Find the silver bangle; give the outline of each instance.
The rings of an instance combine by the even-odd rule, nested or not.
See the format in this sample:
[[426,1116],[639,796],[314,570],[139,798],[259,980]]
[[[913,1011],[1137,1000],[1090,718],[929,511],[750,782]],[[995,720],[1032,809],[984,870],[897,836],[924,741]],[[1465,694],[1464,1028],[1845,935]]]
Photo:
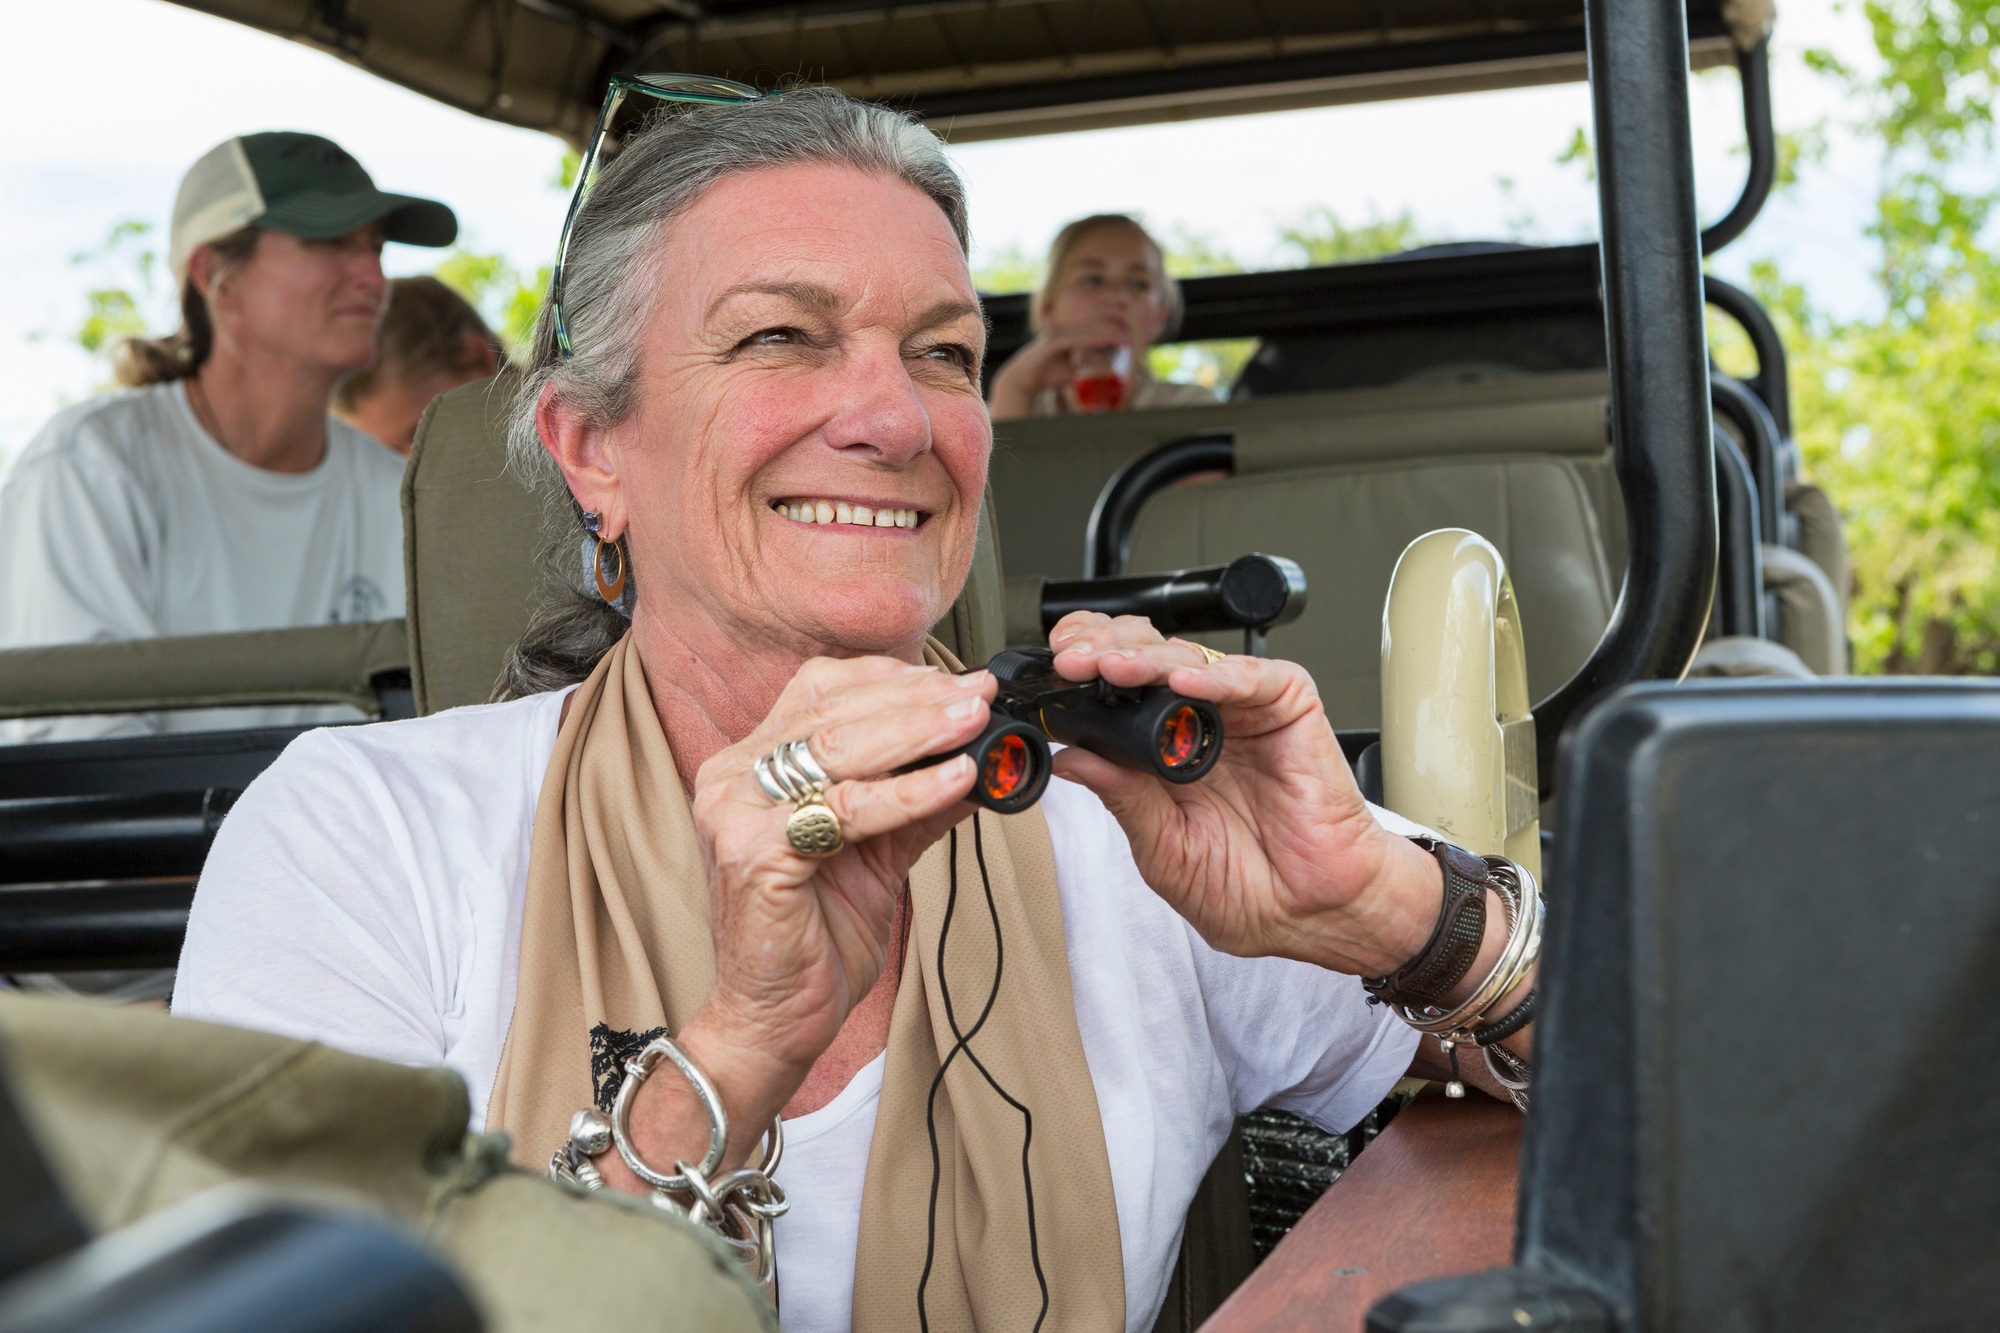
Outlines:
[[[1408,1025],[1439,1037],[1441,1049],[1451,1062],[1452,1078],[1446,1085],[1447,1097],[1460,1098],[1466,1093],[1458,1074],[1457,1047],[1474,1043],[1473,1031],[1486,1024],[1492,1008],[1530,977],[1538,963],[1542,937],[1543,905],[1534,877],[1524,868],[1503,857],[1485,857],[1491,872],[1489,886],[1502,903],[1508,922],[1508,936],[1500,957],[1469,999],[1447,1011],[1396,1004],[1391,1007]],[[1527,1109],[1530,1068],[1527,1062],[1495,1043],[1483,1048],[1487,1066],[1522,1111]]]
[[1525,1113],[1528,1109],[1532,1069],[1531,1064],[1497,1042],[1482,1048],[1489,1073],[1508,1093],[1519,1109]]
[[1460,1042],[1485,1021],[1488,1011],[1532,972],[1538,960],[1542,934],[1542,901],[1532,875],[1519,865],[1500,857],[1486,857],[1493,872],[1490,888],[1501,900],[1508,919],[1509,935],[1500,957],[1469,999],[1447,1011],[1396,1004],[1391,1007],[1402,1020],[1418,1030]]

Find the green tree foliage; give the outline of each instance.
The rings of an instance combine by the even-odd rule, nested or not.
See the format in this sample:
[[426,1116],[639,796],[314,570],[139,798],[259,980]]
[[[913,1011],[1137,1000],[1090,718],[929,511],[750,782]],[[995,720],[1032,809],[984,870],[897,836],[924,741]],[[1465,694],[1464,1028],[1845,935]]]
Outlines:
[[[437,277],[474,305],[501,340],[510,358],[518,363],[524,361],[551,280],[552,265],[540,265],[531,273],[523,273],[500,254],[479,252],[456,246],[434,272]],[[567,193],[574,188],[581,165],[580,154],[565,150],[547,183],[549,188]]]
[[1371,217],[1366,222],[1350,226],[1326,205],[1315,205],[1279,228],[1280,241],[1307,267],[1352,262],[1404,251],[1425,243],[1413,216],[1407,210],[1391,218]]
[[513,361],[524,360],[535,323],[545,298],[552,272],[550,265],[539,266],[532,275],[524,274],[499,254],[478,252],[459,247],[453,249],[433,272],[474,306],[502,341]]
[[988,253],[981,251],[972,272],[975,287],[979,292],[990,295],[1001,295],[1031,292],[1039,286],[1045,270],[1044,258],[1029,255],[1016,244],[1010,244],[1004,248]]
[[145,335],[151,322],[176,315],[151,223],[127,218],[114,224],[101,243],[71,255],[70,264],[87,272],[83,316],[67,337],[107,367],[119,344],[127,338]]
[[1825,486],[1846,515],[1855,574],[1851,622],[1857,669],[1896,672],[1992,672],[2000,668],[2000,264],[1985,238],[2000,192],[1991,188],[1991,171],[1970,172],[1965,160],[1991,151],[2000,8],[1958,0],[1870,0],[1863,7],[1883,69],[1866,78],[1822,52],[1808,58],[1815,69],[1844,83],[1861,115],[1858,127],[1881,143],[1886,157],[1870,236],[1878,246],[1881,317],[1840,321],[1818,310],[1773,262],[1757,266],[1754,286],[1776,316],[1791,352],[1797,430],[1809,477]]

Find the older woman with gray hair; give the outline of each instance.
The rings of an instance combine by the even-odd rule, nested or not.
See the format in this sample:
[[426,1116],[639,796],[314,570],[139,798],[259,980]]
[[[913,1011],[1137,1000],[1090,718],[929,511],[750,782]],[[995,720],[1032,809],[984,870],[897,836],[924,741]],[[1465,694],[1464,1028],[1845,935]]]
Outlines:
[[527,631],[496,704],[304,736],[242,797],[218,838],[195,901],[175,1004],[178,1013],[313,1038],[379,1058],[458,1069],[483,1127],[512,1134],[517,1160],[582,1184],[646,1195],[720,1232],[770,1284],[787,1329],[1149,1328],[1159,1308],[1191,1195],[1238,1113],[1275,1104],[1337,1130],[1353,1124],[1410,1068],[1421,1026],[1483,1045],[1510,1087],[1526,1084],[1536,896],[1515,868],[1416,840],[1361,799],[1304,670],[1164,639],[1145,622],[1073,615],[1050,636],[1061,676],[1134,687],[1163,684],[1218,708],[1228,740],[1206,778],[1179,786],[1070,747],[1039,806],[1004,817],[972,806],[973,761],[918,762],[963,747],[986,727],[997,684],[926,638],[968,577],[992,438],[979,387],[985,326],[968,270],[965,193],[934,137],[901,115],[823,89],[659,115],[586,187],[519,403],[519,462],[578,521],[563,561],[584,586]]

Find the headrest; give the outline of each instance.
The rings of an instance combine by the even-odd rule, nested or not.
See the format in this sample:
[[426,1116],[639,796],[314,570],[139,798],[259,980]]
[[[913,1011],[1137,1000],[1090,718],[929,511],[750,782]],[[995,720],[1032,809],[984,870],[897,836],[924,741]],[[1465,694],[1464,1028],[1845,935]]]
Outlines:
[[1604,374],[1589,372],[1462,384],[1363,390],[1311,396],[1311,408],[1276,413],[1248,413],[1235,428],[1235,472],[1240,475],[1334,464],[1486,453],[1599,454],[1609,447],[1608,385]]
[[518,377],[505,375],[464,385],[435,400],[418,427],[403,487],[404,542],[412,681],[420,714],[488,700],[508,650],[526,626],[541,577],[537,562],[542,506],[506,469],[504,421]]

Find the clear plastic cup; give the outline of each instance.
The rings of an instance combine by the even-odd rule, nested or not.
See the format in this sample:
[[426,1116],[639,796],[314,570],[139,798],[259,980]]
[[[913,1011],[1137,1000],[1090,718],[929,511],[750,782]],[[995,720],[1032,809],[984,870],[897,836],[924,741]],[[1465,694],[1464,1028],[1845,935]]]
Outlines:
[[1118,411],[1124,404],[1131,388],[1133,359],[1131,347],[1120,345],[1113,347],[1080,348],[1071,352],[1072,388],[1079,406],[1086,412]]

